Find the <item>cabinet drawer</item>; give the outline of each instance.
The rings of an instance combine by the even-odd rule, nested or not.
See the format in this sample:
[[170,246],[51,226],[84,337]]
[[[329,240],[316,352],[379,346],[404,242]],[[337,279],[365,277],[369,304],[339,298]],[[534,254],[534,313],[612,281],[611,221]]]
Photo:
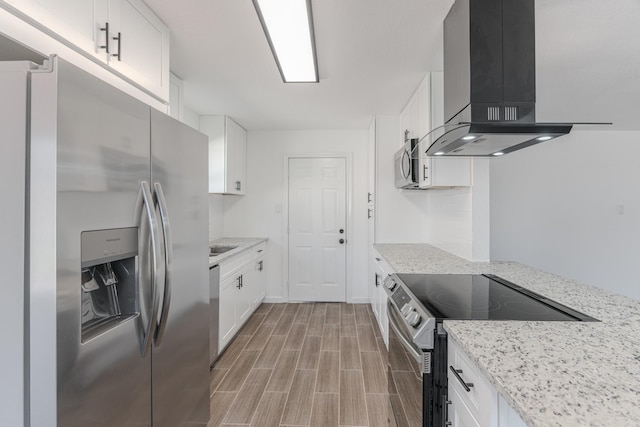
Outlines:
[[263,242],[259,244],[252,247],[252,258],[255,259],[259,257],[264,255],[266,248],[266,242]]
[[225,279],[236,272],[246,264],[251,261],[251,250],[245,250],[240,253],[231,257],[220,264],[220,274],[221,280]]
[[373,254],[375,262],[375,263],[382,274],[383,273],[383,280],[387,275],[391,275],[395,272],[393,269],[386,261],[377,251],[373,250]]
[[450,388],[449,395],[449,400],[451,403],[448,409],[448,420],[453,427],[480,427],[481,425],[474,416],[472,411],[466,405],[457,388]]
[[[488,381],[463,351],[456,342],[449,338],[448,343],[448,363],[447,370],[449,390],[455,390],[468,408],[473,416],[479,421],[480,425],[487,426],[491,426],[497,417],[496,409],[497,393]],[[468,384],[474,384],[469,386],[469,392],[464,387],[460,379]],[[459,380],[452,371],[451,367],[458,371]]]

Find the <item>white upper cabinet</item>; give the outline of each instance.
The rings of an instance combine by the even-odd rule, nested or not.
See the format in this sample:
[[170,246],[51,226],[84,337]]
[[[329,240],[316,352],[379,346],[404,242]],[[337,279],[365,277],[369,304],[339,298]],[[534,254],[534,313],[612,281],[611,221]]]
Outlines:
[[[443,91],[444,81],[442,72],[430,72],[426,76],[403,110],[400,117],[401,125],[401,134],[400,139],[401,143],[409,139],[416,138],[422,139],[435,128],[444,124],[444,102]],[[471,158],[447,158],[427,157],[425,153],[428,147],[422,142],[415,155],[419,157],[419,187],[425,189],[441,187],[471,186]]]
[[109,0],[110,47],[109,64],[114,69],[133,80],[165,100],[169,100],[169,42],[170,34],[168,29],[152,11],[141,0]]
[[169,101],[169,46],[170,32],[158,17],[140,0],[89,0],[85,1],[63,0],[0,0],[0,3],[35,27],[99,62],[163,101]]
[[418,99],[419,92],[417,90],[411,98],[401,113],[400,118],[401,131],[400,140],[402,143],[414,138],[419,138],[422,136],[419,134],[420,126],[419,122],[420,116],[420,103]]
[[55,38],[63,40],[71,44],[103,62],[107,62],[106,50],[99,47],[106,44],[106,32],[100,30],[101,24],[108,22],[108,2],[104,0],[74,1],[67,0],[2,0],[0,2],[11,7],[19,15]]
[[183,81],[173,74],[170,74],[170,87],[169,110],[169,115],[174,118],[183,121],[184,111],[183,95],[184,91],[184,86]]
[[244,195],[246,187],[246,142],[247,134],[245,129],[227,116],[200,116],[200,131],[209,136],[209,192],[214,193]]

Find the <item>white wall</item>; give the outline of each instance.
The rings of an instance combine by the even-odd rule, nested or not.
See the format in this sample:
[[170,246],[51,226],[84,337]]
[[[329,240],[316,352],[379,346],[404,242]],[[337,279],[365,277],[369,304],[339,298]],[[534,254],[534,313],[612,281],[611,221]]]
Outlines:
[[[225,196],[217,194],[209,194],[209,241],[211,241],[224,237],[224,198]],[[191,109],[185,106],[183,109],[183,116],[182,121],[186,124],[196,129],[199,129],[199,115]]]
[[376,116],[376,243],[428,243],[468,260],[485,261],[489,259],[489,160],[473,159],[473,187],[449,189],[414,190],[400,190],[395,187],[393,155],[402,145],[398,116]]
[[513,260],[634,298],[640,299],[640,169],[640,131],[575,131],[568,135],[491,161],[491,260]]
[[235,197],[233,196],[226,196],[218,194],[209,194],[209,242],[226,236],[224,232],[224,197]]
[[186,124],[190,126],[195,129],[199,129],[199,115],[194,111],[186,106],[184,106],[183,109],[183,114],[182,121]]
[[284,230],[285,195],[284,190],[285,154],[340,154],[351,153],[353,162],[352,177],[353,188],[352,201],[353,228],[347,231],[349,249],[353,255],[347,280],[351,285],[351,292],[347,291],[347,300],[353,302],[368,302],[367,275],[368,262],[367,235],[367,207],[366,203],[367,189],[367,130],[287,131],[249,131],[247,139],[247,194],[243,196],[224,196],[224,235],[228,237],[269,237],[266,265],[268,277],[267,300],[280,302],[285,294],[286,279],[284,246],[286,237]]

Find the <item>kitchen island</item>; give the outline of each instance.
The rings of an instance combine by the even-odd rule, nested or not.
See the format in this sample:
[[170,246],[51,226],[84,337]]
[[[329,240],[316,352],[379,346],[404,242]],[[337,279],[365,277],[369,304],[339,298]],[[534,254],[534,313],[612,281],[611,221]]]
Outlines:
[[399,273],[464,274],[494,274],[600,320],[601,322],[465,321],[444,320],[445,330],[459,345],[501,395],[529,426],[640,426],[640,302],[596,287],[586,285],[524,265],[512,262],[470,262],[429,245],[413,244],[376,244],[374,249]]

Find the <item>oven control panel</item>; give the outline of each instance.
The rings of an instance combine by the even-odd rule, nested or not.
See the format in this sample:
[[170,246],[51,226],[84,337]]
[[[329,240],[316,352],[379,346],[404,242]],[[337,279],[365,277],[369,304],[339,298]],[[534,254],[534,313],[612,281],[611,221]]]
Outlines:
[[396,312],[397,320],[402,322],[405,329],[412,336],[412,340],[419,348],[426,349],[432,348],[433,343],[436,320],[434,316],[430,315],[407,287],[401,279],[394,274],[388,277],[385,281],[385,290],[389,297],[389,303]]

